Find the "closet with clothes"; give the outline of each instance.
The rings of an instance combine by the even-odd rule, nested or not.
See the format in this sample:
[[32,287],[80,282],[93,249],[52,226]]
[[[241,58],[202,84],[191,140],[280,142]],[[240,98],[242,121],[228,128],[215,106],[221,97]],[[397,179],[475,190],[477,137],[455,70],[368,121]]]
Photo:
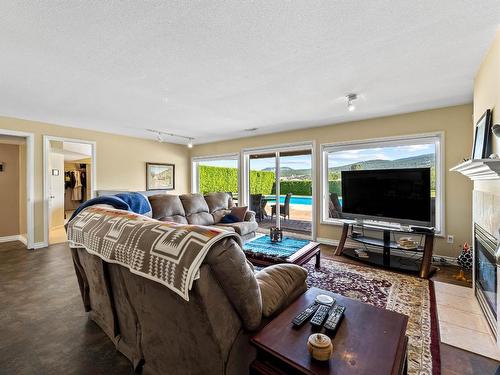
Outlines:
[[65,212],[67,217],[69,213],[71,213],[82,203],[90,198],[90,164],[82,163],[65,163],[64,179],[65,189]]

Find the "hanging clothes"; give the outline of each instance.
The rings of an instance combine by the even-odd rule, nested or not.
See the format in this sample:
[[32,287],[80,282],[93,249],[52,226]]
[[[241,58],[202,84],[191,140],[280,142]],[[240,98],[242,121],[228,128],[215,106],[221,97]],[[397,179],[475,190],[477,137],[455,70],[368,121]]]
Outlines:
[[86,202],[87,188],[87,184],[86,171],[81,171],[80,174],[80,181],[82,186],[81,193],[81,198],[80,200],[82,204],[85,200]]
[[75,201],[81,201],[82,199],[82,185],[81,180],[80,171],[76,170],[71,172],[74,176],[75,183],[73,188],[72,191],[72,200]]

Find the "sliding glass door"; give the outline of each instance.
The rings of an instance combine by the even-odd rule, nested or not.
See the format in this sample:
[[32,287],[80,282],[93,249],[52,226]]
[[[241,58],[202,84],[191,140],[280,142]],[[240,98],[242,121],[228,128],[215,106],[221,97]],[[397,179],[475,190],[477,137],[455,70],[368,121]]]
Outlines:
[[244,153],[245,163],[246,201],[250,209],[256,212],[257,220],[259,224],[259,232],[268,234],[270,228],[274,226],[281,228],[286,235],[312,237],[314,203],[313,190],[312,146],[307,147],[293,148],[294,147],[271,149]]

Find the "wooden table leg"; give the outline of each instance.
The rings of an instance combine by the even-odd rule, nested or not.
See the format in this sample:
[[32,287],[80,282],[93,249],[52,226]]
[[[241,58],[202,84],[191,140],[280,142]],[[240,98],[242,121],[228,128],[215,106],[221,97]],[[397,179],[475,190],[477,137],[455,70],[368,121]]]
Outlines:
[[425,234],[425,239],[423,256],[419,274],[420,277],[425,279],[429,278],[431,267],[433,252],[434,234]]
[[343,225],[343,229],[340,241],[339,240],[339,244],[336,249],[334,255],[338,255],[338,256],[342,255],[347,237],[349,228],[349,224],[345,223]]

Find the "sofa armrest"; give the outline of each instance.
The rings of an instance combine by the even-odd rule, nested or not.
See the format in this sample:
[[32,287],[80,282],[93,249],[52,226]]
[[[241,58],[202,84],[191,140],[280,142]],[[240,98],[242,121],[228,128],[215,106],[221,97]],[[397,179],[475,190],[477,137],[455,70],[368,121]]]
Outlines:
[[256,274],[256,278],[260,289],[262,300],[262,312],[264,317],[269,317],[284,309],[299,296],[307,290],[307,286],[305,281],[307,276],[307,271],[302,267],[292,264],[278,264],[265,268]]
[[245,221],[256,221],[256,213],[254,211],[248,210],[245,215],[244,220]]

